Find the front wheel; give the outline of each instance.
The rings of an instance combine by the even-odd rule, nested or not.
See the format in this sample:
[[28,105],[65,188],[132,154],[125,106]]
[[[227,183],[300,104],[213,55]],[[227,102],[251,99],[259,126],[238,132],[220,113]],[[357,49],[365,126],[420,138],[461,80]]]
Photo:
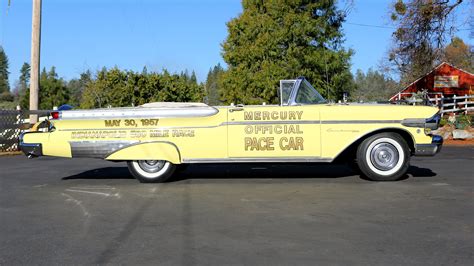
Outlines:
[[139,160],[137,161],[129,161],[127,162],[130,173],[138,180],[142,183],[159,183],[166,182],[173,174],[175,170],[176,166],[168,161],[160,160]]
[[409,167],[410,154],[410,150],[406,142],[399,134],[393,133],[381,133],[370,137],[363,141],[359,146],[357,152],[357,162],[360,170],[368,179],[375,181],[394,181],[398,180],[405,175]]

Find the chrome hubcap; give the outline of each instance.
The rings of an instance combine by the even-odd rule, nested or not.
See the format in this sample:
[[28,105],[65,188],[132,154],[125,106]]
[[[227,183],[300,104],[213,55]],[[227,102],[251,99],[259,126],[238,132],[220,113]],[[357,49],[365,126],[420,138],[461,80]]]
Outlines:
[[374,166],[378,169],[383,171],[387,171],[393,169],[399,161],[399,156],[398,151],[395,146],[389,143],[380,143],[373,147],[370,154],[371,161]]
[[161,170],[164,166],[166,162],[167,161],[159,160],[140,160],[142,161],[138,161],[140,168],[149,173],[155,173]]

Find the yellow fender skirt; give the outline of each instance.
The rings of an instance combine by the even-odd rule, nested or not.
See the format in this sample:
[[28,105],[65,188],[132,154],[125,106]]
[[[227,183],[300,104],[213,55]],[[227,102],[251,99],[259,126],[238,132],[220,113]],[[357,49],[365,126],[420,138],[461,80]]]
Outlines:
[[143,142],[141,143],[137,143],[119,150],[111,154],[104,159],[109,160],[165,160],[170,162],[174,164],[181,164],[181,158],[180,153],[176,145],[170,142]]

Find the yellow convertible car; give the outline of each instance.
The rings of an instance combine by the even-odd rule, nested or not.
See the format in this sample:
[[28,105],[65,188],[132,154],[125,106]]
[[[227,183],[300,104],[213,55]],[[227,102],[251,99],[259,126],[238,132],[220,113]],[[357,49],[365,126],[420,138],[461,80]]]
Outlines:
[[437,129],[440,118],[437,108],[422,106],[365,104],[330,104],[303,78],[280,81],[280,103],[276,105],[254,105],[250,106],[236,105],[213,107],[200,103],[154,103],[132,108],[121,108],[59,111],[51,113],[52,119],[36,124],[31,131],[22,135],[20,139],[20,147],[28,157],[53,156],[73,158],[99,158],[112,161],[127,161],[131,173],[141,182],[163,182],[169,179],[179,165],[197,163],[281,163],[308,162],[329,163],[339,160],[354,164],[366,178],[378,181],[396,181],[406,174],[411,156],[432,156],[441,150],[442,137],[431,135],[431,129]]

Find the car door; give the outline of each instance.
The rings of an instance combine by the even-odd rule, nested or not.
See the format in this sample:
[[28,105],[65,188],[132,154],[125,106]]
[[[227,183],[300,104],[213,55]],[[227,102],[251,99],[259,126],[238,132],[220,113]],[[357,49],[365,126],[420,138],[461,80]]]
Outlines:
[[304,161],[319,158],[321,150],[320,135],[320,127],[319,106],[315,105],[283,106],[262,105],[260,106],[239,106],[228,108],[228,156],[237,160],[239,159],[252,158],[258,161],[276,161],[280,160],[299,161]]

